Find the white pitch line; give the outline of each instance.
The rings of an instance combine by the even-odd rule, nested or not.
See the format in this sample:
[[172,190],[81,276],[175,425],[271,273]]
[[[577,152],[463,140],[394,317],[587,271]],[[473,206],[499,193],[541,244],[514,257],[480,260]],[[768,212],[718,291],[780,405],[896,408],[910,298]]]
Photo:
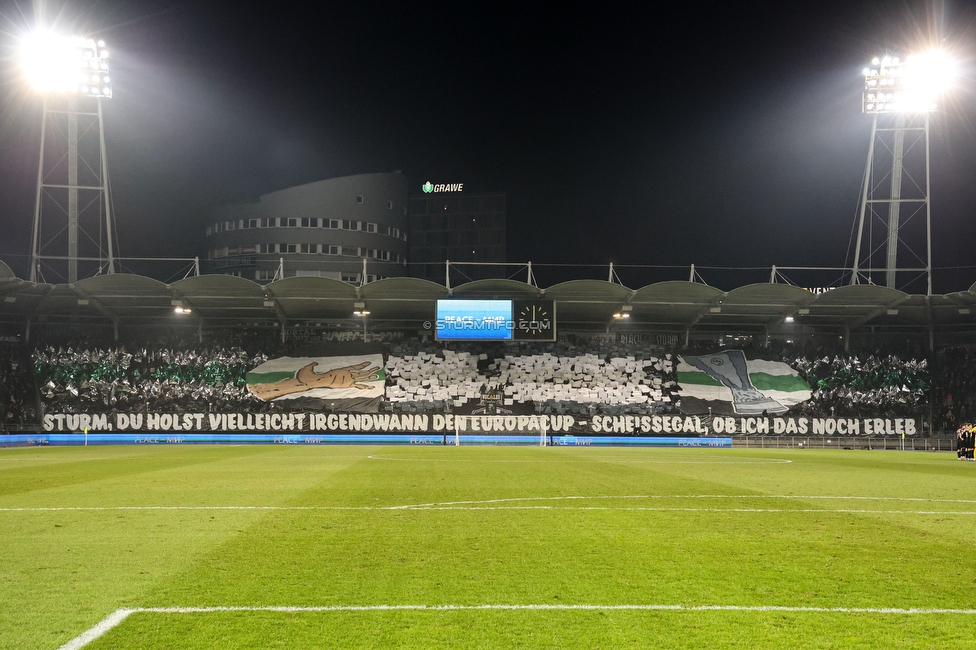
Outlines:
[[[197,506],[175,505],[83,506],[50,506],[0,507],[0,512],[117,511],[241,510],[268,511],[378,511],[450,509],[460,510],[491,506],[501,509],[503,504],[546,501],[611,500],[725,499],[734,500],[758,499],[781,500],[880,501],[920,503],[976,504],[975,499],[943,499],[916,497],[888,497],[825,495],[613,495],[534,497],[522,497],[396,505],[392,506],[262,505],[201,505]],[[806,512],[799,509],[668,508],[604,507],[555,508],[551,506],[538,506],[538,508],[559,509],[654,510],[790,512]],[[810,512],[899,512],[912,513],[916,511],[909,511],[821,509]],[[507,506],[511,508],[528,508],[532,506]],[[931,511],[917,511],[921,515]],[[971,514],[966,511],[957,514]]]
[[760,494],[738,495],[694,495],[570,495],[547,497],[521,497],[443,502],[436,502],[385,507],[389,509],[403,509],[451,506],[460,505],[476,505],[534,501],[597,500],[670,499],[781,499],[800,500],[811,499],[834,500],[863,500],[952,503],[976,503],[975,499],[936,499],[917,497],[888,497],[825,495],[804,496],[800,495],[764,495]]
[[371,460],[426,463],[431,462],[439,462],[460,463],[464,462],[485,463],[570,463],[620,461],[631,463],[666,464],[724,464],[729,465],[752,464],[791,464],[794,460],[786,459],[776,459],[746,458],[740,459],[674,460],[662,458],[622,457],[595,457],[564,459],[469,459],[447,458],[409,458],[391,457],[379,455],[369,455],[365,457]]
[[116,610],[94,626],[60,647],[59,650],[77,650],[87,645],[102,636],[125,620],[129,615],[139,610],[124,608]]
[[279,606],[236,606],[135,608],[132,612],[162,613],[272,612],[298,612],[419,611],[473,611],[494,610],[507,611],[538,610],[542,611],[611,610],[660,611],[710,611],[852,613],[887,614],[947,614],[976,615],[976,609],[946,608],[878,608],[791,606],[685,605],[677,604],[631,604],[611,605],[589,604],[544,604],[535,604],[417,605],[413,604],[399,605]]
[[93,511],[157,511],[161,510],[204,511],[366,511],[389,512],[393,511],[410,512],[441,511],[509,511],[516,510],[565,511],[657,512],[760,513],[869,514],[904,515],[976,515],[976,511],[901,510],[834,508],[761,508],[669,507],[631,506],[627,507],[597,506],[504,505],[500,506],[448,506],[428,505],[404,507],[349,507],[311,506],[307,507],[217,506],[183,507],[179,506],[163,507],[146,506],[138,507],[46,508],[2,508],[0,512]]
[[556,506],[482,506],[466,507],[448,506],[444,507],[432,506],[428,508],[411,508],[412,511],[437,510],[571,510],[575,511],[604,510],[615,512],[764,512],[768,513],[785,512],[816,513],[824,514],[837,513],[849,514],[908,515],[976,515],[976,511],[956,510],[862,510],[847,508],[677,508],[643,508],[639,506],[626,508],[619,508],[595,506],[564,507]]
[[60,647],[59,650],[78,650],[115,628],[133,613],[184,614],[239,612],[304,613],[412,611],[431,612],[476,611],[657,611],[702,612],[708,611],[814,613],[837,614],[924,615],[976,615],[976,609],[942,608],[873,608],[851,607],[763,606],[652,604],[599,605],[593,604],[500,604],[460,605],[448,604],[444,605],[375,605],[321,606],[265,606],[159,607],[118,609],[94,626]]

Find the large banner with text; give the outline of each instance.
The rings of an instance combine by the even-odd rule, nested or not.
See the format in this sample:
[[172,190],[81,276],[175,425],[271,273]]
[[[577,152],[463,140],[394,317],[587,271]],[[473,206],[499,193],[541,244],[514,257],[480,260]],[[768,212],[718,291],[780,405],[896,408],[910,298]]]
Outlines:
[[653,436],[768,435],[885,436],[915,436],[921,432],[921,420],[913,417],[856,418],[774,417],[659,415],[646,416],[628,415],[579,417],[570,415],[503,415],[405,414],[293,412],[289,413],[134,413],[105,414],[46,414],[41,422],[44,432],[230,432],[275,433],[281,432],[326,433],[456,433],[469,435],[543,433],[547,434]]

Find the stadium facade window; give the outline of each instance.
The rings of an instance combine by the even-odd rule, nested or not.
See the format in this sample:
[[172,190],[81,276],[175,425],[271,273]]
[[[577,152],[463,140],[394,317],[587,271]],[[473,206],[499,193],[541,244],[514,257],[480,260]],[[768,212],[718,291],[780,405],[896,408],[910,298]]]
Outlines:
[[[352,257],[371,261],[369,271],[378,277],[407,275],[403,268],[392,268],[393,260],[408,258],[406,247],[402,242],[410,220],[398,211],[409,205],[408,182],[400,173],[363,175],[354,181],[333,179],[316,182],[316,191],[310,192],[304,186],[280,190],[257,199],[249,199],[217,207],[201,229],[207,231],[209,244],[203,250],[210,251],[229,246],[228,259],[239,255],[256,254],[270,265],[268,258],[278,254],[307,256],[299,266],[304,270],[322,269],[325,277],[339,278],[343,270],[350,271]],[[255,232],[232,234],[223,231],[255,228],[287,228],[289,232],[262,236]],[[348,191],[352,188],[359,188],[353,194],[361,208],[354,211],[348,207]],[[318,228],[343,231],[333,236],[317,232]],[[260,244],[261,240],[276,240],[280,239],[291,243]],[[289,212],[291,217],[268,217],[275,212]],[[241,268],[222,259],[218,264],[231,268]],[[367,192],[374,198],[369,205],[364,204]],[[253,277],[253,265],[244,277]],[[237,213],[238,217],[232,221],[227,215]],[[377,240],[376,235],[395,239]],[[295,271],[286,265],[289,277]],[[316,259],[310,255],[323,255]]]
[[271,270],[263,269],[259,269],[255,271],[255,280],[272,280],[274,276],[274,272]]
[[359,277],[360,277],[358,273],[353,274],[351,273],[341,273],[341,281],[346,282],[355,283],[359,282]]

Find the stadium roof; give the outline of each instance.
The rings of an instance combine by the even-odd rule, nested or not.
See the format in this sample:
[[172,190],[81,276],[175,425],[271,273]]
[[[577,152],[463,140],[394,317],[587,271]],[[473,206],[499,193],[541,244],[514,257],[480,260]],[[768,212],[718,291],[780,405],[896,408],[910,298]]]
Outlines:
[[[571,280],[543,289],[520,281],[500,279],[474,281],[449,289],[439,284],[414,278],[389,278],[357,287],[337,280],[315,277],[293,277],[263,285],[231,275],[193,276],[168,285],[147,277],[126,274],[100,275],[69,284],[32,283],[16,278],[8,266],[0,262],[0,321],[9,323],[46,322],[110,322],[116,325],[169,322],[181,319],[208,324],[276,323],[284,325],[315,323],[359,325],[353,311],[368,311],[371,327],[418,327],[435,318],[435,301],[450,298],[546,299],[556,301],[557,328],[574,330],[639,329],[643,326],[663,329],[776,328],[791,316],[797,325],[833,331],[871,327],[926,329],[976,328],[976,283],[967,291],[931,296],[913,295],[874,285],[844,286],[818,294],[785,283],[749,284],[727,292],[699,283],[687,281],[658,282],[635,290],[613,282],[597,280]],[[614,314],[626,314],[630,317],[617,323]],[[177,315],[177,306],[190,311]]]

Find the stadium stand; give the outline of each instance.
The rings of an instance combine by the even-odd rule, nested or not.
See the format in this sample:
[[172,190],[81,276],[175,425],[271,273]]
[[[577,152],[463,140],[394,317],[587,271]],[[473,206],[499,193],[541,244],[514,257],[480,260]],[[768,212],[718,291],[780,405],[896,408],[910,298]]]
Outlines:
[[[469,412],[488,403],[502,412],[561,414],[654,414],[678,412],[680,402],[675,371],[677,351],[641,344],[599,343],[576,345],[565,343],[456,343],[443,346],[415,339],[382,345],[387,373],[386,398],[380,410],[410,412],[441,411]],[[0,361],[0,404],[8,431],[14,423],[37,422],[38,404],[44,412],[81,413],[131,410],[216,412],[221,411],[269,412],[282,406],[257,399],[246,390],[245,374],[269,358],[294,351],[267,338],[250,340],[245,337],[227,345],[196,346],[186,341],[170,340],[161,345],[97,347],[81,341],[74,345],[45,345],[34,350],[31,364],[12,353]],[[936,430],[953,431],[960,419],[973,418],[976,381],[976,354],[963,350],[942,352],[934,361],[935,375],[929,361],[884,354],[863,357],[785,346],[778,349],[750,351],[750,356],[786,361],[812,386],[812,398],[794,409],[795,415],[870,417],[912,414],[924,416],[932,399]]]
[[0,406],[0,430],[12,431],[22,429],[24,424],[34,424],[37,420],[37,407],[36,387],[28,358],[19,346],[3,345],[0,349]]
[[968,348],[951,348],[939,352],[935,357],[934,364],[936,372],[932,392],[934,426],[936,430],[950,431],[962,422],[976,422],[976,352]]
[[223,409],[259,410],[270,406],[251,398],[245,387],[244,376],[247,369],[264,361],[263,357],[253,357],[239,348],[221,348],[177,350],[169,348],[127,350],[123,347],[103,349],[54,348],[49,346],[34,352],[34,369],[44,407],[66,413],[123,409],[190,410],[210,412]]
[[813,390],[812,399],[796,408],[797,412],[814,415],[858,416],[863,417],[890,415],[896,413],[924,413],[927,409],[931,381],[927,360],[902,360],[896,355],[880,356],[870,355],[863,362],[857,356],[837,355],[818,358],[795,357],[783,359],[799,372]]

